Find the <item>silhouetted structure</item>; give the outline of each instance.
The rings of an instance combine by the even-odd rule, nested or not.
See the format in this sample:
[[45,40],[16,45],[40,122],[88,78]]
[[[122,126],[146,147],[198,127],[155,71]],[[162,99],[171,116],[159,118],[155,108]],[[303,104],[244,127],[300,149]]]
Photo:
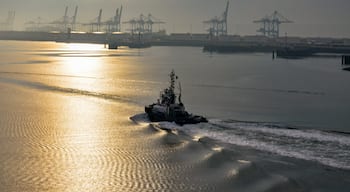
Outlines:
[[44,20],[40,17],[33,21],[29,21],[25,23],[27,32],[28,31],[52,31],[67,32],[69,28],[71,30],[76,30],[77,28],[77,22],[78,6],[75,7],[74,15],[71,17],[68,16],[68,5],[65,9],[64,14],[62,17],[52,22],[44,22]]
[[84,24],[82,25],[86,26],[89,26],[90,30],[90,32],[105,32],[109,33],[116,32],[120,32],[121,30],[121,18],[123,9],[122,5],[120,8],[116,9],[116,12],[114,16],[108,20],[104,22],[102,20],[102,10],[101,8],[98,15],[92,22]]
[[48,23],[54,25],[57,30],[63,32],[67,31],[69,23],[68,10],[68,6],[66,6],[65,11],[63,17],[60,18],[50,23]]
[[224,12],[221,17],[217,17],[217,16],[207,21],[204,21],[204,24],[206,24],[210,26],[210,27],[208,30],[210,36],[216,36],[227,35],[227,21],[229,5],[229,1],[227,1],[226,8]]
[[76,30],[76,26],[77,16],[78,10],[78,6],[76,6],[74,14],[72,18],[71,27],[72,30]]
[[7,31],[12,31],[14,26],[15,16],[15,11],[11,10],[8,13],[8,15],[5,21],[1,23],[0,24],[0,30]]
[[156,24],[162,24],[166,22],[161,21],[150,14],[148,16],[144,16],[142,13],[138,18],[134,18],[128,21],[122,23],[126,23],[131,25],[131,29],[130,30],[132,34],[152,34],[153,32],[153,25]]
[[285,23],[292,23],[294,22],[286,18],[278,12],[276,11],[275,10],[273,14],[269,16],[265,16],[265,17],[259,20],[255,20],[254,23],[260,23],[262,24],[261,28],[256,31],[259,32],[263,35],[265,36],[274,38],[279,37],[280,29],[280,24]]
[[342,65],[350,65],[350,55],[343,55],[342,58]]
[[348,71],[350,71],[350,55],[342,55],[342,62],[343,70]]
[[104,24],[106,27],[106,32],[120,32],[121,30],[121,19],[123,8],[123,6],[121,6],[120,9],[116,9],[116,13],[115,16],[108,20],[109,21],[104,22]]
[[99,12],[98,16],[95,19],[94,18],[92,22],[85,24],[82,25],[89,26],[90,28],[90,32],[101,32],[102,30],[101,31],[102,21],[102,12],[103,12],[101,8],[99,11]]

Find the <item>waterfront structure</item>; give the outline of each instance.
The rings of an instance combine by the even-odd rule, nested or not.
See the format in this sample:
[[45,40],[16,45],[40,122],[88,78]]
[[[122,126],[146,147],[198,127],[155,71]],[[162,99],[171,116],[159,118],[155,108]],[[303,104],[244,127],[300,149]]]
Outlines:
[[284,23],[292,23],[294,22],[290,20],[285,17],[277,11],[274,11],[273,14],[269,15],[266,16],[261,19],[253,21],[255,23],[259,23],[261,24],[261,28],[260,28],[256,31],[258,32],[265,36],[273,38],[276,38],[280,36],[280,25]]
[[8,10],[8,15],[5,21],[0,23],[0,30],[5,31],[12,31],[14,26],[15,17],[16,13],[14,10],[10,10],[9,12]]
[[209,25],[209,29],[207,29],[211,37],[214,36],[219,37],[217,36],[222,36],[227,35],[228,32],[227,31],[228,26],[227,23],[228,14],[229,6],[229,1],[227,1],[226,8],[222,16],[218,17],[217,16],[209,20],[205,21],[204,20],[204,24]]

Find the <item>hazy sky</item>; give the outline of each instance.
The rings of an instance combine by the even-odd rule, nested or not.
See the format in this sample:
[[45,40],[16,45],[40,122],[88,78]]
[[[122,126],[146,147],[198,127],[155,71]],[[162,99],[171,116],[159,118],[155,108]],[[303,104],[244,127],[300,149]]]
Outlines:
[[[27,21],[35,20],[39,16],[48,22],[58,19],[63,16],[65,6],[70,6],[69,15],[73,15],[74,7],[79,5],[78,22],[86,22],[90,21],[97,16],[99,9],[103,8],[103,19],[106,20],[112,17],[116,9],[123,3],[124,9],[124,14],[122,20],[125,21],[142,13],[146,14],[151,13],[156,17],[166,22],[164,26],[168,33],[177,32],[187,32],[202,33],[206,30],[202,22],[215,16],[219,16],[223,13],[225,6],[227,0],[0,0],[0,21],[6,18],[8,10],[16,10],[16,29],[21,29],[22,24]],[[230,0],[230,6],[228,20],[230,34],[249,35],[254,35],[258,25],[252,23],[253,20],[258,19],[277,10],[286,17],[295,22],[294,24],[286,24],[281,26],[281,33],[288,32],[289,35],[308,36],[323,36],[350,37],[350,11],[348,11],[350,4],[350,0]]]

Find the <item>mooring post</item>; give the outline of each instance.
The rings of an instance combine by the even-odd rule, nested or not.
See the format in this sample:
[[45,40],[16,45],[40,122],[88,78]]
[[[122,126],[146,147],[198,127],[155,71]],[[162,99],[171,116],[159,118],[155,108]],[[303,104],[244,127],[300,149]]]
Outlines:
[[275,57],[275,51],[272,51],[272,58],[274,61]]
[[342,65],[350,65],[350,55],[342,55]]

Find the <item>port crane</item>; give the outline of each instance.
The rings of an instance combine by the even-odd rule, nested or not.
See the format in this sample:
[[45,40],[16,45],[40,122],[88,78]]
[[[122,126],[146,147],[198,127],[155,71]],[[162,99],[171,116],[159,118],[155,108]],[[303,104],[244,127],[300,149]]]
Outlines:
[[141,15],[137,18],[133,18],[128,21],[122,23],[126,23],[131,25],[131,29],[130,30],[132,34],[146,34],[144,33],[152,34],[153,32],[153,25],[156,24],[163,24],[166,22],[161,21],[150,14],[149,14],[146,16],[142,14],[139,14]]
[[63,17],[60,18],[48,24],[50,24],[55,25],[55,29],[56,27],[59,31],[63,32],[67,31],[69,23],[68,10],[68,6],[66,6]]
[[65,32],[69,29],[71,30],[75,30],[76,29],[76,25],[78,10],[78,6],[75,7],[74,15],[72,17],[68,16],[68,11],[69,7],[67,5],[65,8],[64,15],[60,18],[52,22],[48,23],[43,23],[41,17],[38,17],[37,21],[31,21],[24,24],[28,25],[32,25],[29,28],[35,31],[39,31],[43,24],[44,25],[48,25],[43,28],[47,28],[54,29],[61,32]]
[[215,16],[215,17],[209,20],[203,22],[204,24],[209,25],[209,29],[208,30],[210,35],[212,36],[216,36],[227,35],[227,29],[228,27],[227,23],[229,6],[229,1],[227,1],[226,8],[224,12],[221,17],[219,17]]
[[82,25],[86,26],[90,26],[90,31],[93,32],[101,32],[102,20],[102,14],[103,10],[101,9],[100,9],[97,17],[95,19],[94,18],[92,22],[85,24]]
[[76,30],[76,25],[78,10],[78,6],[76,6],[75,9],[73,17],[72,16],[71,28],[73,31]]
[[120,32],[121,30],[121,15],[122,17],[123,6],[121,6],[120,9],[118,7],[116,10],[115,16],[108,20],[109,21],[104,22],[104,24],[106,27],[106,31],[111,33],[114,32]]
[[15,11],[11,10],[9,12],[8,10],[8,15],[6,20],[4,22],[0,23],[0,29],[3,30],[8,31],[12,31],[13,29],[15,17],[15,13],[16,15]]
[[272,15],[268,15],[259,20],[252,21],[255,23],[259,23],[261,24],[261,28],[260,28],[256,31],[259,32],[263,34],[264,36],[268,37],[275,38],[279,37],[280,31],[280,25],[284,23],[292,23],[294,22],[290,20],[285,17],[277,11],[274,11]]
[[99,14],[98,15],[92,22],[83,24],[85,26],[89,26],[90,28],[90,32],[108,32],[106,33],[120,32],[121,30],[121,18],[123,10],[123,6],[121,6],[119,10],[119,8],[117,8],[114,16],[108,20],[106,21],[102,21],[102,9],[99,10]]
[[66,6],[64,11],[64,15],[58,19],[52,22],[44,22],[41,16],[34,20],[25,23],[27,30],[32,31],[57,31],[61,32],[76,31],[83,26],[89,27],[91,32],[100,32],[104,31],[109,33],[116,32],[121,32],[121,18],[123,10],[123,6],[117,8],[114,16],[108,20],[104,22],[102,20],[102,9],[100,9],[97,17],[88,23],[78,23],[77,19],[78,13],[78,6],[76,6],[74,12],[73,17],[68,15],[70,7]]

